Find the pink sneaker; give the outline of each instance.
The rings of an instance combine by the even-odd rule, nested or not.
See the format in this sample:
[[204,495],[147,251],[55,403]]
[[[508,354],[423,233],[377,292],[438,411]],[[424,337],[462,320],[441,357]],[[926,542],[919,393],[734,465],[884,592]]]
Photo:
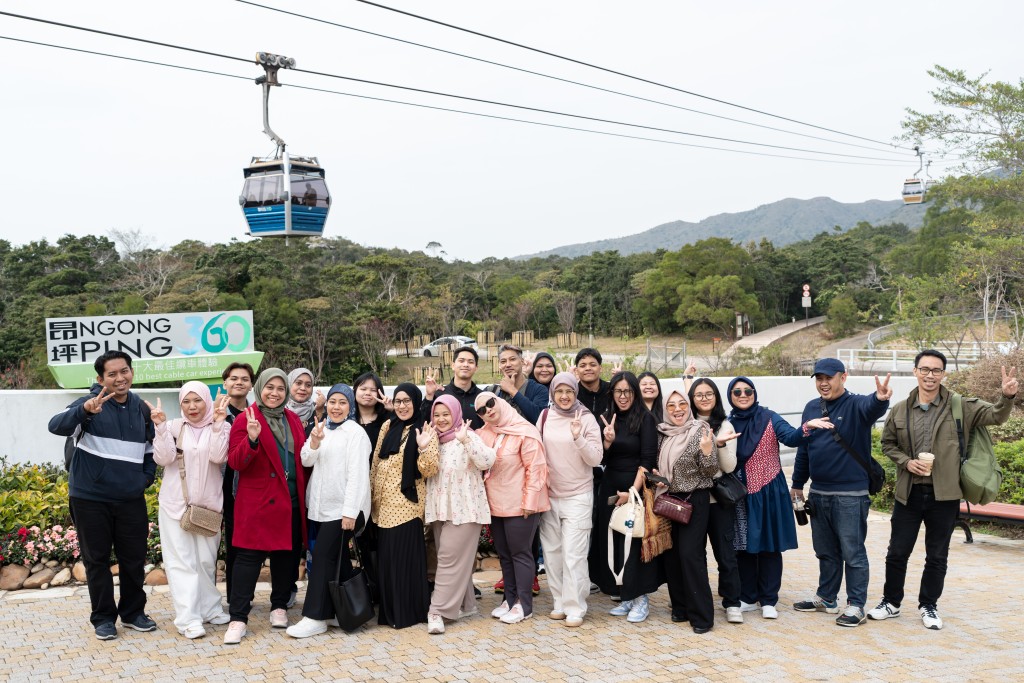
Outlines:
[[271,611],[270,618],[271,627],[280,629],[289,627],[287,613],[285,609],[276,609]]
[[237,621],[232,621],[229,624],[224,637],[224,644],[239,644],[241,640],[247,633],[247,625],[245,622]]

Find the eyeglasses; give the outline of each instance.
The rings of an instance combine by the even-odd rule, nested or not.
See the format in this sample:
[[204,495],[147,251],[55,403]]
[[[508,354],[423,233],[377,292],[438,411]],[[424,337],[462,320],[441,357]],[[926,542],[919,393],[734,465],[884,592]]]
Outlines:
[[741,389],[737,388],[732,390],[732,395],[735,397],[745,396],[749,397],[754,395],[754,390],[749,388],[745,389]]
[[409,406],[413,405],[413,400],[408,398],[402,399],[397,399],[392,402],[395,407],[405,406]]
[[486,403],[481,406],[476,408],[476,412],[481,417],[487,413],[487,411],[495,407],[497,399],[492,397]]
[[714,399],[714,393],[702,393],[700,394],[694,394],[694,400],[710,400]]
[[939,376],[944,373],[944,368],[935,368],[921,367],[919,366],[914,369],[923,376],[927,376],[932,375]]
[[613,392],[615,396],[623,397],[631,396],[634,392],[630,389],[617,389]]

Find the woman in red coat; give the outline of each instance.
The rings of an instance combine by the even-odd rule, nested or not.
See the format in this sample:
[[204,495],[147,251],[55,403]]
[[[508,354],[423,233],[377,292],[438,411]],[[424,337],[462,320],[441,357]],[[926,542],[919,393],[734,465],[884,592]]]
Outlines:
[[235,499],[233,544],[237,551],[232,578],[232,591],[229,597],[230,623],[224,639],[225,644],[237,644],[246,634],[250,605],[263,563],[269,556],[271,573],[271,627],[288,628],[287,605],[293,585],[292,569],[297,565],[306,541],[306,510],[305,505],[306,475],[301,464],[300,453],[305,440],[303,424],[295,413],[284,407],[288,398],[287,377],[281,369],[269,368],[262,372],[255,382],[255,405],[245,410],[245,419],[235,419],[230,435],[228,463],[238,474],[238,485]]

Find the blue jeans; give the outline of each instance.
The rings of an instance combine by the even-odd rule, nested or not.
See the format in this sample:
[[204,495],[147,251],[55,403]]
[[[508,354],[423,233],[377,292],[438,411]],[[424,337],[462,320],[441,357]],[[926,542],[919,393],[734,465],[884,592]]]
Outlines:
[[812,540],[815,553],[819,561],[819,584],[817,595],[828,602],[836,601],[845,569],[848,604],[863,608],[866,603],[869,578],[869,563],[865,545],[867,529],[867,516],[870,504],[869,496],[841,496],[823,495],[811,492],[809,498],[813,512],[811,520]]

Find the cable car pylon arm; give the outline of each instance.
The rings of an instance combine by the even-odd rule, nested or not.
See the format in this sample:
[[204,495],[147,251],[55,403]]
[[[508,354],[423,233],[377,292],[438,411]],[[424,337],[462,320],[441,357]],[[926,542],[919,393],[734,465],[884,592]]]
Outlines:
[[280,87],[277,77],[277,73],[280,68],[294,68],[296,64],[295,59],[266,52],[258,52],[255,61],[264,68],[265,74],[255,79],[257,84],[262,85],[263,93],[263,114],[264,132],[278,147],[274,158],[282,158],[286,145],[285,141],[273,131],[269,123],[269,105],[270,87],[275,86]]

